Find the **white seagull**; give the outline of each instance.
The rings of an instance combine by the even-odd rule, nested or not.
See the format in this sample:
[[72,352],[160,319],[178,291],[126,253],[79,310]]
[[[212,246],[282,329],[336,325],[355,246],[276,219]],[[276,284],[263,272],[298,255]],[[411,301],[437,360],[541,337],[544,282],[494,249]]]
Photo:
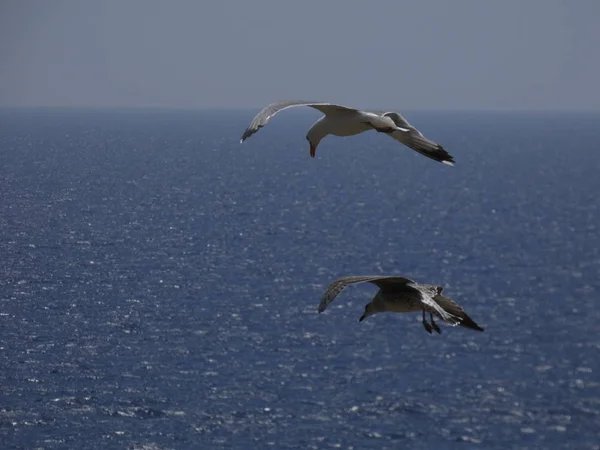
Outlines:
[[353,136],[372,129],[387,134],[398,141],[427,157],[451,166],[454,165],[454,159],[442,146],[424,137],[422,133],[410,124],[398,112],[369,112],[330,103],[291,100],[276,102],[268,105],[257,114],[243,134],[241,139],[241,143],[266,125],[273,116],[284,109],[300,106],[309,106],[321,112],[325,115],[317,120],[308,131],[306,137],[310,145],[310,154],[314,159],[317,147],[322,139],[328,135],[345,136]]
[[[442,332],[433,319],[433,314],[451,326],[461,326],[478,331],[485,331],[471,319],[458,304],[449,298],[442,295],[443,287],[433,285],[419,284],[407,278],[396,276],[347,276],[338,279],[331,283],[322,297],[318,309],[319,313],[323,312],[342,290],[354,283],[371,282],[380,288],[371,301],[366,305],[365,310],[359,321],[363,320],[367,317],[379,312],[396,312],[400,313],[413,312],[422,312],[422,323],[427,332],[431,334],[434,329],[438,334]],[[430,315],[430,323],[426,321],[425,313]]]

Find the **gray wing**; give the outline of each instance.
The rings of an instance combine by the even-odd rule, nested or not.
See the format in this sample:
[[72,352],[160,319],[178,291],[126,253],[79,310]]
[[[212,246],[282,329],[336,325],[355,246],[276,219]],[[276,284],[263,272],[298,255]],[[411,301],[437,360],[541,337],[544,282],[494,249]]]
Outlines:
[[297,100],[286,100],[272,103],[263,108],[254,118],[241,137],[241,142],[242,142],[255,133],[261,128],[265,126],[272,117],[279,112],[288,108],[300,106],[308,106],[318,110],[325,114],[330,114],[345,111],[351,111],[356,112],[356,109],[330,103],[322,102],[316,102]]
[[411,129],[418,133],[422,135],[419,131],[410,124],[400,113],[396,112],[378,112],[376,113],[384,117],[388,117],[392,119],[397,126],[402,128]]
[[443,321],[453,326],[459,325],[461,320],[459,316],[455,316],[452,312],[446,310],[433,298],[439,295],[443,289],[443,288],[437,286],[420,284],[414,284],[413,287],[417,289],[421,294],[421,300],[423,304],[434,310]]
[[436,161],[449,165],[454,165],[454,158],[440,145],[424,137],[422,133],[414,127],[400,114],[396,112],[387,112],[380,115],[393,119],[397,127],[408,130],[406,131],[398,129],[388,134],[393,138],[421,154]]
[[442,308],[453,316],[458,318],[461,320],[458,324],[464,327],[472,329],[479,331],[483,331],[485,330],[475,323],[466,313],[463,308],[451,299],[445,296],[441,295],[443,290],[441,287],[438,287],[437,293],[433,298]]
[[324,311],[327,307],[343,289],[352,284],[366,282],[371,282],[381,288],[397,285],[405,285],[411,283],[415,283],[411,280],[403,277],[391,276],[346,276],[336,280],[329,285],[322,297],[318,309],[319,313]]

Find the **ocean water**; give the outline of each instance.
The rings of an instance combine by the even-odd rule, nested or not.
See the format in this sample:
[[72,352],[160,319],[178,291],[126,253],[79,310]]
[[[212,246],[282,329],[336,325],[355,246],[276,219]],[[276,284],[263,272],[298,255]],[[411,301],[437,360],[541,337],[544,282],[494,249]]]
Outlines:
[[[457,163],[453,168],[428,160],[381,134],[369,133],[353,138],[326,138],[311,160],[304,134],[318,113],[286,112],[240,146],[239,137],[255,112],[5,110],[0,113],[0,449],[265,449],[431,449],[600,449],[600,152],[600,115],[545,113],[409,113],[408,119],[453,154]],[[357,322],[376,288],[368,284],[348,287],[323,315],[316,312],[321,293],[336,277],[360,274],[399,274],[420,282],[444,285],[446,294],[461,304],[485,332],[443,326],[441,335],[427,335],[417,315],[382,314]]]

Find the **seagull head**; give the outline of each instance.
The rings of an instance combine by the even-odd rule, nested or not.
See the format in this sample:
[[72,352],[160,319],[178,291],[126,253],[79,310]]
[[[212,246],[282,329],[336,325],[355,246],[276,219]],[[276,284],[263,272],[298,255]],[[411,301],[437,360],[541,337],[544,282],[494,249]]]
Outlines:
[[327,126],[327,122],[323,120],[326,116],[318,120],[313,125],[308,131],[306,137],[310,145],[310,153],[311,157],[315,157],[316,150],[321,140],[329,134]]
[[375,314],[377,311],[372,302],[370,303],[369,303],[365,306],[365,310],[363,314],[359,319],[359,322],[361,322],[366,318],[371,315]]
[[370,302],[365,306],[365,310],[363,314],[359,319],[359,322],[361,322],[368,317],[375,314],[379,312],[383,312],[387,310],[386,305],[385,297],[383,291],[379,290]]
[[319,141],[317,141],[311,140],[310,136],[308,134],[306,137],[307,141],[308,140],[310,147],[310,155],[313,159],[315,156],[317,147],[319,143]]

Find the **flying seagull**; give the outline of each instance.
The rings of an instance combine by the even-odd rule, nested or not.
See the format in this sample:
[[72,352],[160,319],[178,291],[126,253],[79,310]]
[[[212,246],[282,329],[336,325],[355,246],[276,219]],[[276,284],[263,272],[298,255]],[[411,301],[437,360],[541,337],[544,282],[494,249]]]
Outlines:
[[369,112],[330,103],[291,100],[276,102],[268,105],[257,114],[243,134],[241,139],[241,143],[267,124],[272,117],[279,112],[292,107],[303,106],[309,106],[321,112],[325,115],[315,122],[308,131],[306,137],[310,145],[310,154],[314,159],[317,147],[322,139],[328,135],[345,136],[353,136],[369,130],[385,133],[400,142],[427,157],[451,166],[454,165],[454,159],[442,146],[424,137],[422,133],[410,124],[398,112]]
[[[433,285],[419,284],[407,278],[396,276],[348,276],[337,279],[329,285],[322,298],[318,309],[319,313],[323,312],[342,290],[352,284],[366,282],[374,283],[380,289],[373,298],[366,306],[363,315],[359,318],[359,322],[371,315],[380,312],[422,312],[422,322],[425,330],[431,334],[433,329],[440,335],[441,330],[433,318],[434,315],[451,326],[459,325],[473,330],[484,331],[484,329],[477,325],[464,311],[459,305],[449,298],[442,295],[443,287]],[[430,322],[426,322],[426,313],[429,313]]]

